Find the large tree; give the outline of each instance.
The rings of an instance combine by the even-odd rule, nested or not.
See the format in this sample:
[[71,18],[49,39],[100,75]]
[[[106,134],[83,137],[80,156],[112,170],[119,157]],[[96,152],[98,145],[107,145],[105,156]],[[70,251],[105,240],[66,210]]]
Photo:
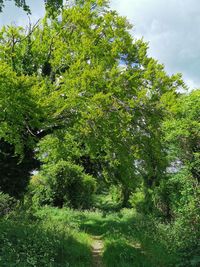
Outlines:
[[[9,27],[2,29],[0,38],[0,61],[8,65],[16,77],[33,82],[31,97],[25,102],[27,104],[33,100],[38,111],[33,112],[40,123],[35,126],[35,121],[30,120],[29,133],[35,135],[37,140],[42,137],[39,147],[41,151],[40,160],[47,164],[54,164],[60,160],[66,160],[83,166],[86,172],[98,176],[107,181],[118,184],[122,187],[125,206],[127,203],[129,195],[143,178],[147,186],[153,187],[159,180],[166,168],[165,157],[165,149],[160,141],[162,134],[161,126],[165,110],[161,102],[161,98],[170,91],[174,91],[181,83],[179,75],[170,77],[165,73],[163,66],[147,56],[147,45],[141,40],[135,40],[130,34],[131,25],[122,17],[118,16],[116,12],[109,9],[106,1],[89,0],[85,1],[79,0],[68,6],[58,15],[50,18],[46,16],[42,22],[29,28],[27,32],[22,28]],[[23,136],[21,129],[16,122],[18,135]],[[29,106],[28,110],[30,114],[34,109]],[[14,144],[15,139],[7,140]],[[23,123],[26,116],[21,116]]]
[[[147,45],[140,40],[134,40],[129,33],[130,26],[124,18],[118,16],[116,12],[110,11],[106,8],[106,1],[99,2],[94,5],[94,1],[85,1],[84,5],[80,0],[80,3],[62,11],[62,19],[53,19],[50,26],[44,23],[43,30],[47,35],[46,39],[51,45],[51,53],[48,59],[49,79],[54,77],[57,96],[53,106],[58,105],[56,116],[65,123],[66,130],[60,130],[41,142],[42,151],[48,151],[47,161],[53,163],[63,157],[85,165],[85,170],[94,172],[96,167],[96,173],[108,181],[118,184],[123,188],[124,205],[126,205],[130,193],[138,184],[142,176],[148,187],[152,188],[161,178],[166,169],[165,154],[165,149],[162,145],[161,139],[162,135],[161,125],[165,111],[160,101],[162,96],[170,91],[175,94],[175,89],[182,84],[179,76],[167,76],[162,66],[147,56]],[[72,135],[74,146],[69,149],[68,145],[71,141]],[[70,153],[75,150],[74,154]]]

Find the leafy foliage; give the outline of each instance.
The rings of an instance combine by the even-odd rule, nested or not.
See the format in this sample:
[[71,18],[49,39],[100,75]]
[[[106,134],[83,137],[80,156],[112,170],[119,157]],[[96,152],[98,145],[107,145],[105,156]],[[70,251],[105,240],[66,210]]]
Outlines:
[[65,205],[69,205],[75,208],[88,208],[91,204],[93,194],[95,190],[96,185],[96,181],[93,177],[89,175],[84,173],[82,168],[69,162],[64,161],[60,161],[54,165],[46,166],[42,173],[42,176],[34,176],[31,181],[30,189],[34,195],[33,199],[34,203],[39,202],[39,204],[51,204],[55,206],[61,207]]
[[[61,1],[45,1],[48,10],[43,20],[27,28],[10,26],[1,28],[0,35],[0,165],[1,170],[0,190],[18,198],[23,198],[33,169],[37,174],[32,176],[25,202],[35,210],[44,205],[50,205],[60,207],[68,206],[79,209],[96,207],[105,209],[102,218],[111,208],[117,209],[131,205],[138,211],[149,215],[142,218],[137,226],[140,231],[133,231],[134,220],[121,221],[117,223],[122,214],[114,215],[115,219],[92,218],[92,228],[89,221],[81,226],[92,232],[97,224],[99,233],[103,234],[102,230],[108,230],[110,236],[105,239],[106,251],[104,255],[108,265],[130,266],[130,262],[137,258],[139,264],[145,266],[199,266],[199,213],[199,164],[200,160],[199,125],[199,90],[187,93],[180,74],[168,76],[163,66],[147,55],[147,44],[140,40],[134,39],[130,34],[131,25],[125,19],[109,9],[107,1],[87,0],[67,1],[64,8]],[[51,245],[45,262],[32,253],[30,264],[45,265],[47,260],[55,260],[52,253],[62,247],[59,234]],[[5,228],[11,229],[3,236],[8,236],[5,242],[5,251],[9,256],[10,262],[18,263],[13,241],[10,249],[7,240],[12,240],[12,229],[7,222]],[[34,224],[33,229],[25,225],[31,239],[36,232],[35,243],[39,244],[41,231]],[[28,10],[25,1],[15,1],[17,5],[21,6]],[[95,199],[97,203],[93,207],[92,200],[97,186],[98,194]],[[1,194],[4,208],[8,195]],[[49,234],[45,232],[44,245],[45,251]],[[135,239],[140,240],[140,247],[133,247]],[[143,251],[147,251],[146,262],[142,263]],[[27,258],[20,254],[23,264],[27,264]],[[122,232],[112,233],[113,225]],[[25,244],[30,244],[30,239],[24,235]],[[108,196],[101,202],[101,197],[106,191]],[[117,261],[109,262],[110,254]],[[67,244],[68,238],[62,241]],[[159,248],[155,243],[159,240]],[[124,248],[122,254],[118,253]],[[20,223],[19,229],[23,228]]]
[[14,210],[15,207],[17,202],[16,201],[15,199],[11,197],[7,194],[5,194],[1,192],[0,193],[0,217],[1,217],[7,214],[13,210]]
[[175,115],[173,118],[171,118],[165,122],[165,126],[167,129],[166,139],[170,142],[171,149],[174,156],[178,158],[182,163],[183,165],[187,166],[188,170],[191,172],[194,179],[200,180],[199,160],[200,142],[199,144],[200,136],[200,114],[199,110],[200,100],[200,90],[194,90],[190,94],[181,96],[181,97],[176,104],[172,106],[173,111],[172,116]]
[[60,223],[58,221],[48,220],[41,222],[39,218],[35,216],[36,223],[31,222],[26,218],[25,214],[21,214],[23,217],[23,223],[19,216],[11,218],[7,220],[0,221],[0,241],[1,245],[0,254],[0,262],[1,266],[15,266],[19,267],[26,266],[54,266],[59,267],[68,265],[76,267],[76,266],[85,267],[91,265],[90,238],[84,233],[78,233],[76,229],[69,229],[68,224]]

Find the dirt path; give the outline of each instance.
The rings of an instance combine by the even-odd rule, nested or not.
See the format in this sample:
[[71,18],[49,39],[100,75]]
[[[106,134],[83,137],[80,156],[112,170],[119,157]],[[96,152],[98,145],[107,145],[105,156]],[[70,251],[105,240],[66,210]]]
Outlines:
[[92,250],[93,262],[93,267],[104,267],[102,260],[103,243],[103,242],[100,238],[99,236],[93,236]]

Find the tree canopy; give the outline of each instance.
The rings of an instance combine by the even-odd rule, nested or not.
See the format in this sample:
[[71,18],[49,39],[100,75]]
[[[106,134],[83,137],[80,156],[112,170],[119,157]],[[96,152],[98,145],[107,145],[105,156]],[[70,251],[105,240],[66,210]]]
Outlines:
[[[23,155],[23,147],[33,145],[39,141],[39,160],[46,164],[54,164],[61,160],[69,161],[81,165],[85,168],[85,172],[97,176],[102,179],[121,185],[124,192],[124,201],[126,202],[130,193],[143,180],[150,187],[157,183],[167,168],[166,151],[162,140],[162,123],[166,112],[162,100],[169,92],[177,96],[176,89],[182,85],[182,81],[178,75],[168,76],[164,70],[163,66],[153,59],[147,56],[147,44],[140,40],[134,39],[129,32],[131,26],[125,18],[118,16],[115,11],[110,11],[107,7],[107,1],[87,1],[78,1],[62,10],[61,15],[50,17],[46,16],[42,21],[34,25],[30,25],[28,30],[14,26],[3,27],[0,34],[0,40],[1,80],[1,106],[3,110],[1,124],[1,138],[15,147],[15,153]],[[43,156],[48,153],[48,157]]]

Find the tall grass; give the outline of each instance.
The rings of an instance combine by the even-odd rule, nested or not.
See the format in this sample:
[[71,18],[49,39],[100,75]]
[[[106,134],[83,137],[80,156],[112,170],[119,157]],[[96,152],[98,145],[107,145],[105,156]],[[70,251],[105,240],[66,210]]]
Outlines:
[[141,216],[131,209],[125,209],[118,212],[107,212],[98,210],[94,211],[76,211],[68,209],[60,209],[48,207],[43,207],[27,218],[22,216],[11,216],[11,218],[0,221],[0,266],[27,267],[31,266],[42,267],[50,266],[51,267],[92,267],[92,253],[91,248],[93,236],[98,236],[103,241],[104,245],[102,256],[105,267],[172,267],[176,266],[176,255],[168,253],[170,244],[167,239],[167,228],[153,218]]
[[27,267],[31,266],[42,267],[65,267],[69,266],[76,267],[82,267],[91,266],[91,251],[90,247],[91,241],[90,237],[86,234],[78,231],[77,227],[72,227],[63,220],[60,220],[61,217],[55,215],[54,221],[47,212],[45,218],[35,216],[33,220],[24,219],[20,216],[7,219],[3,218],[0,222],[0,266],[11,267]]

